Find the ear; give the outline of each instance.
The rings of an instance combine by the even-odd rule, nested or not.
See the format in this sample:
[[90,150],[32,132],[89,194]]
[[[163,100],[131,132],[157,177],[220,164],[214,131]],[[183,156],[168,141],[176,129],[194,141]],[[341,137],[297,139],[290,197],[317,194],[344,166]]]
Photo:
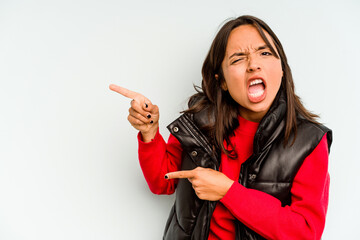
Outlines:
[[[228,90],[227,85],[225,81],[224,79],[220,85],[223,90],[226,91]],[[219,75],[217,74],[215,74],[215,78],[218,82],[219,80]]]
[[225,91],[229,90],[228,89],[227,85],[225,80],[223,80],[221,84],[221,88]]

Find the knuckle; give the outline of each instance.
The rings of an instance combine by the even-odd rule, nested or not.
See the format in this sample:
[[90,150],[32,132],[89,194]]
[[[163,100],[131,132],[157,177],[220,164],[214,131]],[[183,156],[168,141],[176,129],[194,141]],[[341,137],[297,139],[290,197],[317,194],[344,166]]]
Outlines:
[[159,109],[157,105],[153,105],[152,104],[151,109],[152,112],[157,114],[159,111]]
[[141,119],[145,118],[139,113],[136,113],[136,118]]
[[198,198],[203,199],[204,197],[202,193],[198,191],[195,192],[198,197]]

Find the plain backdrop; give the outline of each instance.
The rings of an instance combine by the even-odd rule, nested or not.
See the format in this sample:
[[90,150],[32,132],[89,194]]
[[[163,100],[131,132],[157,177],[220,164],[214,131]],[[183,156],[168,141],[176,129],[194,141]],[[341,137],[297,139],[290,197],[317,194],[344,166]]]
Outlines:
[[189,96],[194,93],[192,85],[201,83],[201,66],[217,30],[226,19],[246,14],[257,16],[267,22],[281,40],[294,76],[297,94],[301,96],[306,107],[321,116],[321,122],[333,129],[334,137],[329,166],[331,178],[329,209],[323,239],[355,239],[358,233],[360,209],[359,178],[360,165],[358,154],[360,130],[359,77],[360,5],[358,0],[326,1],[208,1],[157,1],[91,0],[33,1],[0,0],[0,236],[1,240],[95,239],[100,240],[129,239],[160,239],[175,196],[154,196],[149,190],[141,172],[137,157],[137,132],[127,121],[130,100],[109,90],[107,85],[114,83],[144,94],[160,107],[160,131],[166,140],[169,134],[166,128],[185,108]]

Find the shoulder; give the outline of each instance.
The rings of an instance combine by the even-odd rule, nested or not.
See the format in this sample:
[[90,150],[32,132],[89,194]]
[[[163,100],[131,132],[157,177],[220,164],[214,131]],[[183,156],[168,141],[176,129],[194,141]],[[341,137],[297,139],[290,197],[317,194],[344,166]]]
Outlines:
[[333,138],[332,134],[332,130],[327,127],[323,124],[310,122],[310,121],[302,118],[298,118],[297,130],[296,139],[295,143],[302,145],[306,143],[308,143],[305,145],[311,146],[312,150],[317,146],[318,146],[322,139],[326,136],[326,141],[328,148],[329,153],[332,142]]
[[170,124],[167,127],[173,134],[172,129],[174,126],[183,125],[185,124],[188,128],[194,129],[197,134],[201,134],[208,139],[211,139],[211,129],[214,124],[215,120],[214,108],[212,104],[211,104],[203,93],[197,93],[191,96],[188,102],[188,109],[184,111],[182,115],[181,115]]
[[215,122],[215,113],[213,104],[211,104],[206,96],[202,93],[197,93],[190,97],[188,104],[189,109],[185,112],[194,123],[195,124],[201,129],[204,127],[211,125]]
[[189,109],[193,107],[198,103],[205,100],[206,98],[204,94],[200,92],[195,94],[190,97],[188,103],[188,107]]

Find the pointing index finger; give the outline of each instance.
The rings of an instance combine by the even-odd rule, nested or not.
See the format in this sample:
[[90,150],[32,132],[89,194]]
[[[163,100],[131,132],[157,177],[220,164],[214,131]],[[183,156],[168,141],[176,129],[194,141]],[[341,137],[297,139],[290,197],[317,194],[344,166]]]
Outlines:
[[114,84],[110,84],[109,89],[110,87],[110,90],[114,91],[128,98],[133,99],[139,94],[137,93],[127,89]]
[[165,179],[183,178],[191,178],[195,175],[194,174],[193,170],[187,170],[183,171],[179,171],[167,173],[165,176]]

